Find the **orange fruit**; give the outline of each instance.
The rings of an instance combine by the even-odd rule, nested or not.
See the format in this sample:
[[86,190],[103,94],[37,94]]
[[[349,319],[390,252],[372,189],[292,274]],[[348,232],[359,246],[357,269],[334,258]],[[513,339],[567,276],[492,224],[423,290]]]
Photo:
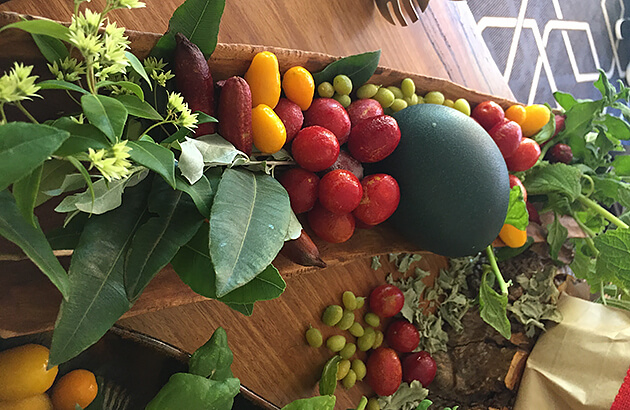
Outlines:
[[98,392],[98,386],[94,374],[88,370],[78,369],[70,372],[65,375],[54,385],[51,397],[55,410],[74,410],[76,403],[84,409],[94,400]]
[[510,120],[515,122],[522,126],[526,119],[526,110],[524,106],[518,105],[511,105],[505,112],[505,117]]
[[35,344],[27,344],[0,352],[0,401],[14,401],[19,400],[46,392],[52,385],[55,379],[58,370],[57,366],[47,369],[49,357],[49,351],[46,347]]
[[540,131],[541,128],[549,122],[551,114],[550,110],[546,106],[537,104],[525,107],[526,117],[524,121],[521,125],[522,131],[524,137],[531,137]]

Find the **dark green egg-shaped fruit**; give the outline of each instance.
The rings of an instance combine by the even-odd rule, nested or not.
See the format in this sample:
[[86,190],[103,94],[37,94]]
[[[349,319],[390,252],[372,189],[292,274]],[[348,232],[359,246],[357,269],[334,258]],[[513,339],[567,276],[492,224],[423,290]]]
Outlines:
[[400,187],[400,203],[396,211],[389,220],[392,226],[413,242],[424,249],[444,256],[457,257],[476,254],[484,249],[497,237],[506,217],[509,198],[509,177],[505,162],[498,148],[490,136],[476,121],[452,108],[431,104],[418,104],[393,114],[401,130],[401,140],[395,151],[380,163],[376,164],[378,171],[390,174],[396,179]]

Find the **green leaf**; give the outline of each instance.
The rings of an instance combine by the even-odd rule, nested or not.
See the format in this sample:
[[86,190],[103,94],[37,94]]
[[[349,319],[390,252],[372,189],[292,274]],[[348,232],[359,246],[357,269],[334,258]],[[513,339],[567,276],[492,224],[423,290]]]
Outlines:
[[588,101],[580,102],[574,105],[566,112],[565,129],[559,133],[558,138],[559,140],[569,139],[575,137],[583,140],[586,134],[591,131],[592,127],[593,118],[599,114],[603,108],[603,103],[600,99],[599,101]]
[[124,105],[114,98],[101,95],[94,95],[91,94],[82,96],[81,103],[84,113],[89,122],[103,132],[109,138],[112,143],[116,142],[116,139],[121,136],[127,119],[128,113]]
[[110,87],[114,86],[122,88],[127,90],[131,92],[137,96],[141,101],[144,101],[144,93],[142,89],[138,84],[128,81],[109,81],[100,81],[97,85],[97,89],[104,87]]
[[128,95],[119,95],[114,97],[124,105],[130,115],[135,116],[141,118],[149,119],[159,121],[163,121],[163,117],[147,102],[140,99],[136,96]]
[[67,117],[63,117],[50,124],[54,127],[69,132],[71,136],[54,153],[56,156],[65,157],[81,153],[86,153],[90,147],[95,150],[103,149],[107,149],[112,146],[106,136],[97,128],[90,124],[80,124]]
[[224,172],[215,195],[210,218],[210,253],[217,276],[217,296],[221,297],[250,281],[271,263],[283,246],[290,220],[290,205],[288,195],[280,183],[270,176],[257,174],[247,171],[227,168]]
[[[186,137],[186,141],[181,143],[182,150],[186,149],[188,144],[194,145],[201,154],[205,165],[210,167],[217,166],[240,164],[244,164],[249,161],[249,157],[244,153],[236,149],[233,145],[217,134],[212,134],[203,136],[194,139]],[[180,168],[181,164],[182,160],[180,158]]]
[[84,165],[77,159],[72,156],[66,158],[79,172],[86,182],[91,199],[91,204],[93,205],[95,198],[95,193],[91,177]]
[[339,364],[341,360],[341,356],[335,355],[326,362],[322,371],[322,375],[319,382],[319,392],[321,396],[333,395],[335,391],[337,383],[337,377],[336,379]]
[[108,213],[91,217],[85,226],[78,245],[73,254],[69,270],[70,288],[67,302],[62,302],[53,334],[49,365],[53,366],[68,361],[100,339],[122,315],[131,308],[124,286],[123,270],[125,255],[137,228],[143,223],[146,210],[146,197],[149,184],[142,184],[127,192],[122,206]]
[[521,188],[517,186],[513,186],[510,191],[508,209],[504,224],[509,224],[520,230],[526,230],[529,223],[529,216],[523,196]]
[[35,205],[43,170],[43,165],[41,165],[30,174],[14,183],[12,190],[13,195],[16,201],[17,206],[25,220],[35,227],[38,227],[33,212]]
[[[213,265],[209,253],[209,245],[208,241],[209,233],[209,224],[203,224],[201,228],[187,244],[183,246],[171,261],[173,268],[183,281],[195,292],[205,297],[217,299],[216,287],[216,278]],[[218,299],[231,306],[231,304],[249,305],[258,301],[275,299],[281,295],[287,286],[275,266],[270,265],[259,274],[246,284],[232,291]]]
[[547,241],[550,247],[550,255],[554,261],[558,259],[559,252],[561,249],[568,236],[568,230],[560,222],[558,214],[554,213],[554,221],[548,225],[548,230]]
[[182,192],[171,188],[161,178],[154,178],[151,192],[148,201],[148,211],[154,216],[139,228],[134,236],[130,249],[125,262],[125,287],[129,301],[135,301],[158,272],[168,264],[182,246],[188,242],[199,229],[203,221],[203,217],[198,213],[196,207],[190,197]]
[[380,60],[381,50],[358,54],[345,57],[331,63],[318,73],[312,74],[317,85],[327,81],[332,83],[335,76],[341,74],[347,75],[352,81],[354,89],[366,83],[375,72]]
[[43,89],[60,89],[64,90],[75,91],[87,95],[91,94],[87,90],[75,84],[66,81],[60,80],[45,80],[36,84]]
[[484,272],[480,287],[479,295],[480,315],[483,320],[499,332],[505,339],[510,339],[511,335],[511,324],[507,317],[508,294],[500,295],[491,287],[487,280],[488,272]]
[[201,111],[194,111],[197,115],[197,124],[212,123],[217,123],[218,121],[217,119]]
[[60,40],[56,38],[46,35],[32,34],[32,37],[37,46],[42,54],[48,62],[52,63],[63,60],[69,56],[69,52],[67,48],[64,43]]
[[68,40],[69,30],[66,26],[51,20],[41,19],[29,20],[12,23],[0,28],[0,32],[12,28],[20,29],[33,34],[47,35],[62,40]]
[[499,248],[495,248],[496,258],[498,262],[506,261],[519,255],[529,248],[534,242],[534,239],[530,236],[528,236],[526,243],[522,246],[518,248],[513,248],[506,246]]
[[62,185],[67,175],[72,173],[75,169],[71,163],[67,161],[56,159],[52,159],[44,162],[43,167],[42,176],[40,182],[39,192],[35,204],[36,207],[50,199],[50,197],[55,195],[48,194],[47,192],[58,188]]
[[426,399],[422,401],[415,410],[428,410],[429,408],[433,403],[431,400]]
[[176,141],[184,141],[185,137],[186,137],[192,132],[189,128],[181,127],[174,133],[162,141],[162,144],[168,144],[172,143]]
[[125,51],[125,55],[129,61],[132,69],[137,73],[146,81],[148,85],[150,90],[152,90],[152,83],[149,78],[143,65],[137,57],[131,52]]
[[190,41],[198,46],[206,58],[210,56],[216,47],[219,29],[219,25],[225,5],[225,0],[187,0],[179,7],[174,12],[169,22],[169,27],[167,33],[160,38],[152,52],[154,56],[170,59],[175,49],[175,34],[180,33],[186,36]]
[[0,126],[0,190],[4,189],[12,183],[30,174],[44,162],[49,156],[53,154],[70,135],[68,132],[57,129],[51,126],[18,122],[12,122]]
[[598,277],[595,271],[596,265],[596,259],[590,256],[585,254],[582,250],[586,243],[586,240],[581,238],[574,238],[570,240],[575,246],[574,258],[570,265],[569,265],[571,269],[578,278],[585,279],[590,283],[598,283],[603,280],[609,281],[615,278],[614,277],[610,278]]
[[234,310],[239,312],[248,317],[253,315],[254,305],[253,303],[249,304],[245,304],[231,303],[224,302],[227,306]]
[[614,277],[618,280],[612,282],[625,288],[630,288],[630,259],[628,256],[630,253],[630,229],[608,229],[605,233],[601,234],[594,238],[595,247],[600,251],[596,265],[596,273],[606,278]]
[[605,114],[603,118],[603,123],[606,127],[609,132],[613,135],[616,140],[626,140],[630,139],[630,125],[623,120],[617,117],[613,116],[609,114]]
[[44,234],[39,226],[35,227],[26,221],[20,213],[13,197],[8,191],[5,190],[0,193],[0,235],[20,247],[33,263],[46,275],[66,299],[69,294],[69,282],[67,273],[54,255],[50,246]]
[[558,91],[557,91],[553,93],[554,97],[558,103],[564,110],[568,110],[573,106],[578,103],[574,97],[571,94]]
[[119,207],[122,203],[122,195],[126,188],[132,187],[140,182],[147,176],[148,172],[146,170],[134,174],[127,178],[109,182],[104,179],[100,179],[92,185],[92,190],[89,189],[83,192],[64,198],[62,202],[54,209],[58,212],[73,212],[77,210],[87,213],[98,215],[103,214]]
[[614,159],[611,165],[613,166],[617,175],[622,176],[630,176],[630,155],[617,155]]
[[599,78],[593,83],[594,87],[598,89],[606,103],[609,104],[613,102],[616,91],[613,85],[609,81],[604,71],[600,69],[599,72]]
[[224,410],[232,408],[234,397],[240,392],[240,383],[239,379],[233,378],[221,381],[212,380],[197,375],[186,373],[177,373],[172,375],[167,383],[149,403],[146,407],[146,410],[178,410],[182,409],[191,410]]
[[229,379],[234,377],[231,368],[233,360],[233,354],[228,345],[227,335],[226,330],[219,326],[214,332],[210,339],[193,353],[189,361],[189,373],[213,380],[221,381]]
[[542,144],[547,141],[551,139],[555,133],[556,129],[555,113],[551,112],[549,120],[537,134],[531,138],[539,144]]
[[577,197],[581,195],[581,171],[574,167],[561,163],[557,163],[544,166],[534,167],[525,179],[524,184],[529,195],[546,195],[552,193],[560,194],[569,198],[573,202]]
[[191,185],[179,177],[176,180],[176,188],[181,191],[186,192],[193,200],[199,211],[205,218],[209,218],[214,197],[215,192],[212,187],[208,179],[204,174],[195,184]]
[[175,176],[175,159],[172,151],[158,144],[146,141],[128,141],[127,146],[133,149],[129,153],[131,159],[137,163],[146,167],[152,170],[164,178],[165,181],[174,189],[176,185]]
[[295,401],[284,406],[281,410],[333,410],[335,406],[336,401],[336,397],[332,395],[328,395],[324,396],[315,396],[313,397],[295,400]]
[[188,139],[180,144],[181,152],[178,162],[178,167],[184,177],[188,180],[190,184],[194,184],[203,176],[204,162],[203,156],[195,144],[191,142]]

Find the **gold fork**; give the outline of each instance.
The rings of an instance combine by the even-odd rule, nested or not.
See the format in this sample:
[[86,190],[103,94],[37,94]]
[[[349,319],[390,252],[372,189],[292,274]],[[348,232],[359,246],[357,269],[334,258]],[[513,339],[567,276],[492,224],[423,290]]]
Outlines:
[[396,25],[393,15],[395,15],[398,21],[402,26],[406,26],[409,24],[408,19],[410,23],[414,23],[419,19],[420,13],[424,12],[428,5],[429,0],[375,0],[377,6],[382,16],[391,24]]

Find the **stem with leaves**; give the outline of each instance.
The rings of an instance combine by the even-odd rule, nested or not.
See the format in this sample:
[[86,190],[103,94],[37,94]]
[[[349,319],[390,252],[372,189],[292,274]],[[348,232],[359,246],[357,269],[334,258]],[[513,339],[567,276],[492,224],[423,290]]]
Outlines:
[[490,263],[490,265],[498,283],[502,295],[508,295],[508,289],[509,285],[504,279],[501,273],[497,263],[493,248],[490,244],[486,249],[486,253]]

